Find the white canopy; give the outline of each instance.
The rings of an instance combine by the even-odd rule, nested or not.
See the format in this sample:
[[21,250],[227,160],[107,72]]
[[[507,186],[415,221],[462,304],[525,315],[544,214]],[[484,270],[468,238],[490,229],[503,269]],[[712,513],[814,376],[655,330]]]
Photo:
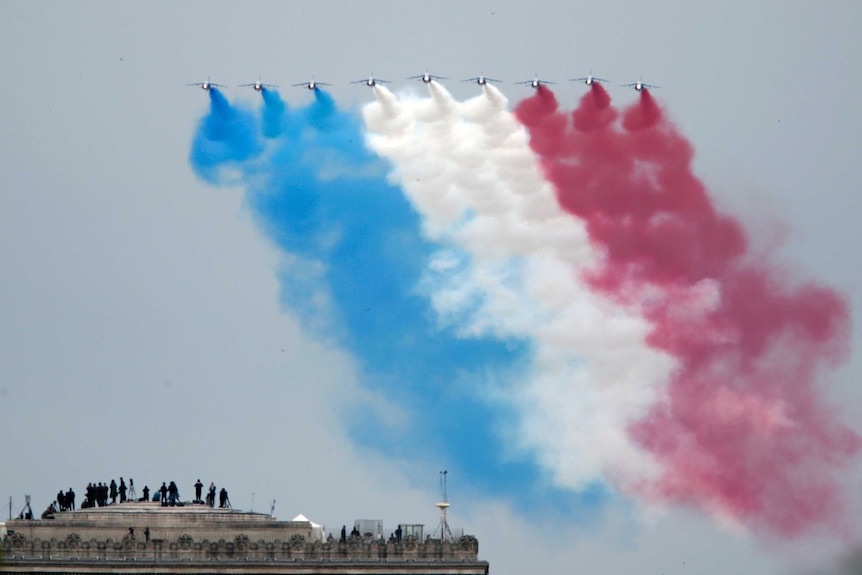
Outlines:
[[320,541],[324,541],[325,537],[325,527],[310,520],[307,517],[300,513],[300,514],[293,518],[292,521],[299,522],[310,522],[312,529],[312,536],[313,540]]

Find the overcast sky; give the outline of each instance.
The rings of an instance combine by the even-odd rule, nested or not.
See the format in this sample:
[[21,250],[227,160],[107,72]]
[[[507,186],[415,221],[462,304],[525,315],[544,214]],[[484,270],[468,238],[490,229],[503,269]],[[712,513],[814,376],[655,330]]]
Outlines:
[[[294,313],[280,303],[277,271],[283,256],[258,229],[239,188],[214,188],[197,179],[187,161],[194,130],[209,108],[208,94],[185,85],[207,79],[232,86],[258,79],[284,86],[313,78],[333,84],[329,90],[341,108],[358,114],[373,93],[347,82],[373,74],[391,80],[396,93],[411,84],[402,78],[428,70],[453,79],[443,84],[460,100],[476,94],[477,86],[454,81],[483,72],[507,82],[498,86],[513,105],[532,92],[511,82],[539,76],[562,83],[554,88],[564,107],[574,107],[584,87],[563,81],[589,72],[610,79],[613,101],[625,105],[637,95],[614,84],[643,80],[663,86],[653,94],[695,148],[695,169],[720,207],[745,221],[758,247],[778,246],[776,259],[800,277],[826,283],[846,295],[858,326],[862,277],[858,157],[862,148],[860,7],[854,2],[493,2],[38,2],[5,0],[0,6],[0,211],[0,432],[5,439],[0,474],[0,496],[18,513],[28,493],[38,515],[61,488],[82,492],[86,482],[133,476],[138,489],[174,479],[188,492],[197,478],[228,488],[234,507],[268,512],[273,501],[279,519],[302,514],[334,531],[360,517],[436,527],[439,462],[422,458],[423,440],[417,437],[416,457],[397,457],[354,440],[345,421],[358,410],[380,409],[388,400],[360,383],[350,354],[302,329]],[[729,526],[690,508],[667,508],[644,514],[623,505],[609,506],[590,518],[540,517],[505,498],[488,495],[468,477],[449,474],[450,524],[476,536],[493,573],[512,574],[528,569],[660,573],[805,573],[837,562],[858,543],[854,538],[811,537],[791,544]],[[860,339],[855,329],[848,362],[824,378],[824,393],[859,432]],[[226,97],[255,106],[260,97],[250,89],[228,88]],[[303,89],[281,88],[282,97],[299,106],[311,98]],[[859,466],[846,482],[858,493]]]

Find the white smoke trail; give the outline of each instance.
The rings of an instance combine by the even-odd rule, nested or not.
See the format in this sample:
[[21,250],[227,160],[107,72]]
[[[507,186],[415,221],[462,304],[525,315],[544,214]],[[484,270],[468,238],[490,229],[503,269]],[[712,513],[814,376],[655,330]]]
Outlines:
[[455,101],[439,83],[431,82],[431,98],[395,95],[380,85],[374,88],[377,100],[364,108],[369,147],[393,163],[392,179],[400,185],[423,218],[425,234],[451,249],[442,250],[429,262],[425,286],[441,321],[468,336],[495,336],[526,339],[533,345],[533,364],[526,380],[499,392],[495,400],[508,402],[520,417],[509,437],[513,450],[531,452],[559,486],[577,490],[596,480],[610,480],[623,490],[655,475],[655,463],[649,455],[631,442],[626,429],[656,401],[673,366],[671,359],[644,345],[648,324],[637,315],[592,293],[580,278],[601,257],[591,248],[583,223],[559,209],[552,186],[544,180],[524,129],[507,109],[507,100],[495,87],[486,84],[483,94],[462,103]]

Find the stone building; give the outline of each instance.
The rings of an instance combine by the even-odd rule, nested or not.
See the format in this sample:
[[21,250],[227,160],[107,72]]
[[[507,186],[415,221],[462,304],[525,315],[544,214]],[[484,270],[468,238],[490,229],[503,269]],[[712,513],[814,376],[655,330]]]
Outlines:
[[198,505],[167,507],[151,502],[133,502],[55,514],[53,519],[30,520],[18,519],[6,522],[2,544],[3,562],[0,573],[80,574],[84,573],[185,574],[347,574],[488,575],[489,563],[478,560],[478,540],[469,535],[446,541],[424,536],[420,526],[403,526],[401,540],[360,533],[341,539],[340,534],[325,536],[321,527],[301,517],[291,521],[279,521],[270,515]]

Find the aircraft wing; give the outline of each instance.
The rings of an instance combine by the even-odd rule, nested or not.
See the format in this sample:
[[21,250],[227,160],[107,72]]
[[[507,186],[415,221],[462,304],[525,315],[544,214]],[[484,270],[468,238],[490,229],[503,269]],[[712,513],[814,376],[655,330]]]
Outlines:
[[637,83],[623,84],[622,83],[621,87],[637,87],[638,83],[643,88],[648,88],[655,89],[660,88],[660,86],[647,84],[642,82]]
[[422,75],[417,75],[405,78],[408,79],[423,79],[427,76],[430,79],[438,80],[447,79],[447,77],[443,77],[435,75],[427,74],[420,74]]

